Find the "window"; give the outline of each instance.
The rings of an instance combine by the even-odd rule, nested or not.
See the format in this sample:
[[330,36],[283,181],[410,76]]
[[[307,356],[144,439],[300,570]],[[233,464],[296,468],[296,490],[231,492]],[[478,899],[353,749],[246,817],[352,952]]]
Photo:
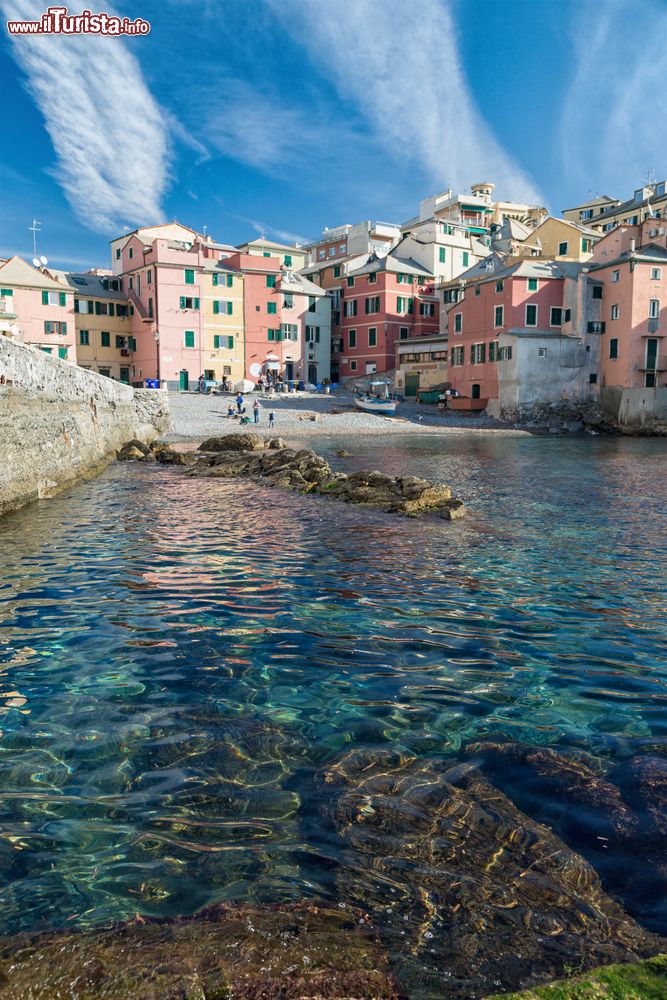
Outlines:
[[462,313],[455,313],[454,320],[454,333],[462,333]]
[[62,360],[66,360],[68,356],[68,347],[58,347],[58,357]]
[[110,377],[110,369],[108,368],[100,367],[98,371],[100,375],[107,377]]
[[350,370],[352,371],[356,371],[357,369],[357,364],[356,360],[351,360],[350,363]]
[[465,250],[462,254],[462,263],[464,267],[467,267],[469,263],[469,253]]
[[[214,315],[233,315],[233,305],[232,301],[216,300],[213,303],[213,311]],[[275,308],[276,304],[270,302],[268,305],[268,312],[276,312]],[[273,310],[270,308],[273,304]]]
[[186,330],[184,333],[184,348],[195,348],[195,331],[190,330]]
[[464,364],[464,349],[461,345],[461,347],[453,347],[451,350],[451,355],[450,357],[452,366],[458,366]]
[[309,300],[308,311],[311,312],[317,312],[317,298],[314,296],[309,296]]
[[497,350],[497,361],[512,360],[512,346],[502,347],[499,346]]
[[377,281],[377,274],[376,272],[372,272],[367,276],[367,280],[369,284],[372,283],[376,283]]
[[272,254],[268,251],[264,251],[262,255],[264,256],[262,257],[270,257],[271,255]]
[[85,346],[89,346],[90,342],[89,335],[89,331],[85,330],[79,330],[79,341],[80,345]]
[[616,283],[620,281],[620,269],[612,271],[611,278],[612,283]]
[[496,361],[497,357],[497,351],[498,345],[496,341],[493,341],[488,344],[489,349],[488,353],[489,361],[492,362]]
[[[413,313],[414,300],[411,298],[399,297],[397,299],[397,312],[401,314],[405,313],[409,314]],[[371,311],[379,311],[379,297],[375,300],[377,303],[377,308]],[[366,300],[370,302],[374,300]]]
[[538,278],[528,278],[527,283],[528,291],[538,291]]
[[[365,313],[368,314],[376,313],[380,311],[380,296],[373,296],[365,299]],[[407,311],[412,312],[411,308]],[[412,303],[412,300],[409,300],[410,304]]]
[[611,306],[611,312],[610,314],[611,320],[615,320],[619,319],[619,305],[615,304]]
[[135,338],[130,336],[128,339],[128,346],[131,351],[136,351],[137,344]]
[[597,384],[597,373],[591,373],[589,376],[589,383],[592,384]]
[[274,300],[267,303],[267,310],[268,314],[277,314],[277,304]]
[[234,336],[218,335],[214,335],[214,349],[218,349],[225,347],[230,350],[233,350],[234,346]]
[[284,255],[284,262],[285,266],[291,268],[292,266],[292,255]]
[[149,268],[146,273],[146,282],[149,286],[152,282],[152,272]]
[[535,304],[527,304],[525,308],[525,326],[537,326],[538,308]]
[[200,304],[199,298],[195,298],[182,296],[180,298],[180,306],[181,310],[199,310]]
[[66,306],[66,294],[62,292],[54,292],[42,291],[42,305],[53,305]]
[[115,346],[118,350],[126,347],[126,339],[124,336],[118,335],[115,338]]
[[377,346],[377,329],[372,327],[368,331],[368,346],[373,347]]
[[134,281],[133,276],[130,276],[128,282],[130,291],[131,290],[133,290],[134,286]]
[[110,333],[106,331],[101,331],[101,347],[110,347]]
[[399,339],[402,340],[408,339],[409,335],[409,327],[399,327]]
[[293,293],[283,293],[283,308],[293,308],[294,304]]
[[546,358],[548,353],[548,349],[545,347],[539,347],[538,350],[538,357],[541,358]]
[[336,265],[333,269],[333,276],[336,277],[340,277],[341,269],[340,265]]
[[318,255],[320,259],[324,259],[325,255],[325,251],[322,249],[321,248]]
[[413,276],[401,273],[397,274],[397,283],[413,284]]
[[351,349],[356,348],[357,344],[357,335],[356,330],[352,329],[348,333],[348,347]]
[[660,314],[660,303],[658,299],[651,299],[649,302],[649,318],[654,319],[658,319]]
[[657,267],[652,267],[651,270],[650,276],[652,280],[660,280],[662,275],[661,274],[661,268]]
[[568,254],[568,241],[563,242],[559,243],[558,250],[558,255],[563,256]]
[[117,317],[126,318],[128,315],[128,309],[127,305],[121,304],[116,304],[116,313]]
[[195,281],[195,273],[193,269],[185,269],[184,274],[184,283],[192,285]]
[[496,293],[499,293],[503,291],[504,287],[504,280],[500,280],[496,281],[495,288]]
[[586,220],[592,218],[593,214],[593,209],[587,209],[580,212],[580,220]]
[[618,338],[611,338],[609,342],[609,359],[618,359]]
[[339,245],[339,253],[346,253],[347,247],[348,246],[344,243]]
[[494,312],[494,327],[498,328],[503,326],[504,322],[504,308],[501,304],[501,306],[496,306]]
[[44,321],[44,330],[45,334],[56,334],[65,335],[67,332],[67,325],[65,322],[49,321]]
[[581,243],[581,248],[583,253],[590,252],[591,246],[591,240],[586,238],[582,238]]
[[602,285],[593,285],[592,288],[592,299],[602,299],[603,295],[603,289]]
[[121,249],[119,248],[117,248],[115,252],[116,260],[120,260],[121,258]]
[[441,263],[445,263],[446,261],[446,248],[444,247],[440,247],[439,250],[439,262]]
[[153,318],[154,314],[153,305],[153,299],[152,297],[148,299],[148,316],[149,318]]
[[331,246],[333,247],[329,247],[329,256],[331,257],[335,256],[336,252],[336,251],[335,247]]
[[483,364],[485,361],[485,343],[475,344],[471,345],[470,354],[470,359],[472,364]]
[[348,300],[344,301],[343,308],[343,313],[344,317],[352,317],[357,315],[357,300],[355,299],[353,300]]
[[419,305],[419,309],[420,315],[432,317],[435,313],[435,304],[433,303],[421,302]]
[[562,308],[558,307],[551,307],[550,312],[550,326],[557,327],[562,325]]
[[305,341],[308,343],[320,343],[320,326],[311,326],[307,325],[305,328]]
[[475,294],[476,296],[480,296],[481,292],[481,289],[479,285],[478,284],[475,288]]
[[133,258],[133,247],[129,247],[128,250],[128,258],[131,259]]
[[276,276],[271,274],[266,276],[266,288],[276,288]]
[[355,279],[353,276],[348,276],[347,279],[347,287],[354,287]]
[[49,346],[40,346],[40,350],[45,353],[51,355],[53,351],[53,348]]
[[270,341],[275,341],[276,339],[280,339],[280,336],[276,337],[276,333],[280,334],[279,330],[277,331],[271,328],[268,328],[267,333],[267,339]]

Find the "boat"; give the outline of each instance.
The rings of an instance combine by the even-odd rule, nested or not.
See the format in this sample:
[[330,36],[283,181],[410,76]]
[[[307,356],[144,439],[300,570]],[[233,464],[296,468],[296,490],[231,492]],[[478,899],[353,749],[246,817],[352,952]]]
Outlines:
[[[394,415],[398,404],[398,400],[389,394],[389,381],[375,381],[370,383],[368,391],[364,391],[359,388],[356,392],[354,398],[355,405],[364,412],[375,413],[382,415]],[[373,389],[384,385],[384,393],[381,394]]]

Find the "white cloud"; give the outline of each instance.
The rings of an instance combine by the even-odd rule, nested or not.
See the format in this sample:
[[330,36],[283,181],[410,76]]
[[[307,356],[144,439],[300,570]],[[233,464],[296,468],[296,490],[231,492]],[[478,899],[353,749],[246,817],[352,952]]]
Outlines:
[[[87,35],[17,36],[12,43],[14,56],[27,75],[27,86],[42,114],[58,160],[52,170],[80,220],[92,230],[115,231],[121,218],[139,225],[161,220],[160,202],[167,184],[169,158],[166,121],[145,83],[138,63],[121,38]],[[7,20],[37,19],[48,5],[30,0],[0,0],[0,8]]]
[[641,4],[615,0],[606,0],[605,4],[581,4],[573,26],[573,35],[576,69],[562,115],[561,140],[564,167],[569,181],[582,185],[581,197],[586,197],[593,178],[598,192],[625,198],[642,182],[648,168],[654,168],[663,180],[667,166],[667,45],[667,8],[662,1],[644,0]]
[[303,0],[268,0],[273,11],[297,41],[305,45],[316,67],[330,76],[342,98],[353,100],[363,113],[377,139],[391,157],[417,162],[435,186],[463,190],[473,181],[493,180],[500,196],[541,202],[541,198],[530,180],[499,144],[473,102],[458,51],[455,22],[446,0],[422,0],[415,8],[401,0],[328,0],[327,4]]
[[224,213],[231,217],[250,226],[259,235],[263,237],[272,236],[281,242],[304,244],[310,242],[309,238],[271,225],[261,221],[231,212],[223,208]]

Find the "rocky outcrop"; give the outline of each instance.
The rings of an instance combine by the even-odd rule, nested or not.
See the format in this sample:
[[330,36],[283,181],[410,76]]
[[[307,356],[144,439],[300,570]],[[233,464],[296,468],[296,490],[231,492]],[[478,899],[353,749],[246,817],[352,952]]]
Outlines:
[[568,400],[559,400],[550,402],[536,403],[516,409],[503,409],[500,414],[500,418],[535,433],[549,434],[606,433],[617,433],[617,428],[605,415],[599,405],[593,401],[579,402]]
[[[466,513],[462,501],[452,497],[450,487],[414,477],[392,477],[377,471],[361,471],[348,474],[333,471],[325,459],[309,449],[296,450],[287,447],[281,438],[266,438],[254,433],[208,438],[195,453],[190,453],[182,462],[190,466],[188,475],[217,478],[252,477],[269,486],[325,496],[338,500],[362,505],[382,511],[410,516],[433,514],[450,521]],[[165,461],[160,451],[156,451],[157,461]]]
[[493,994],[484,1000],[566,1000],[649,1000],[663,1000],[667,995],[667,955],[662,955],[637,963],[617,964],[540,987],[516,993]]
[[543,982],[566,974],[573,967],[584,969],[614,961],[630,961],[660,951],[665,943],[647,933],[604,892],[595,870],[548,828],[524,815],[471,764],[450,767],[436,759],[416,759],[397,750],[358,750],[341,757],[326,773],[325,784],[339,793],[328,799],[331,823],[347,846],[337,879],[338,893],[349,906],[371,901],[382,911],[383,940],[390,953],[403,952],[398,984],[408,995],[418,987],[424,995],[466,999],[523,983]]
[[35,349],[0,336],[0,432],[2,436],[2,462],[0,466],[0,514],[40,498],[52,496],[78,480],[92,477],[114,458],[118,449],[135,438],[142,445],[170,427],[168,395],[158,390],[136,390]]
[[388,960],[364,911],[297,903],[281,906],[263,906],[223,904],[206,909],[194,917],[169,920],[140,919],[105,929],[47,933],[0,940],[0,1000],[215,1000],[384,1000],[398,1000],[388,969]]

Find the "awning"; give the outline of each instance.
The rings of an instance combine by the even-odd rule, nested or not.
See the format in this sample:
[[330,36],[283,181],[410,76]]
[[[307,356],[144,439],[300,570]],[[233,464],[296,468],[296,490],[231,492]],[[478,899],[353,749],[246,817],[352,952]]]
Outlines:
[[269,371],[280,371],[280,363],[276,361],[277,362],[271,361],[266,361],[265,364],[265,368]]

